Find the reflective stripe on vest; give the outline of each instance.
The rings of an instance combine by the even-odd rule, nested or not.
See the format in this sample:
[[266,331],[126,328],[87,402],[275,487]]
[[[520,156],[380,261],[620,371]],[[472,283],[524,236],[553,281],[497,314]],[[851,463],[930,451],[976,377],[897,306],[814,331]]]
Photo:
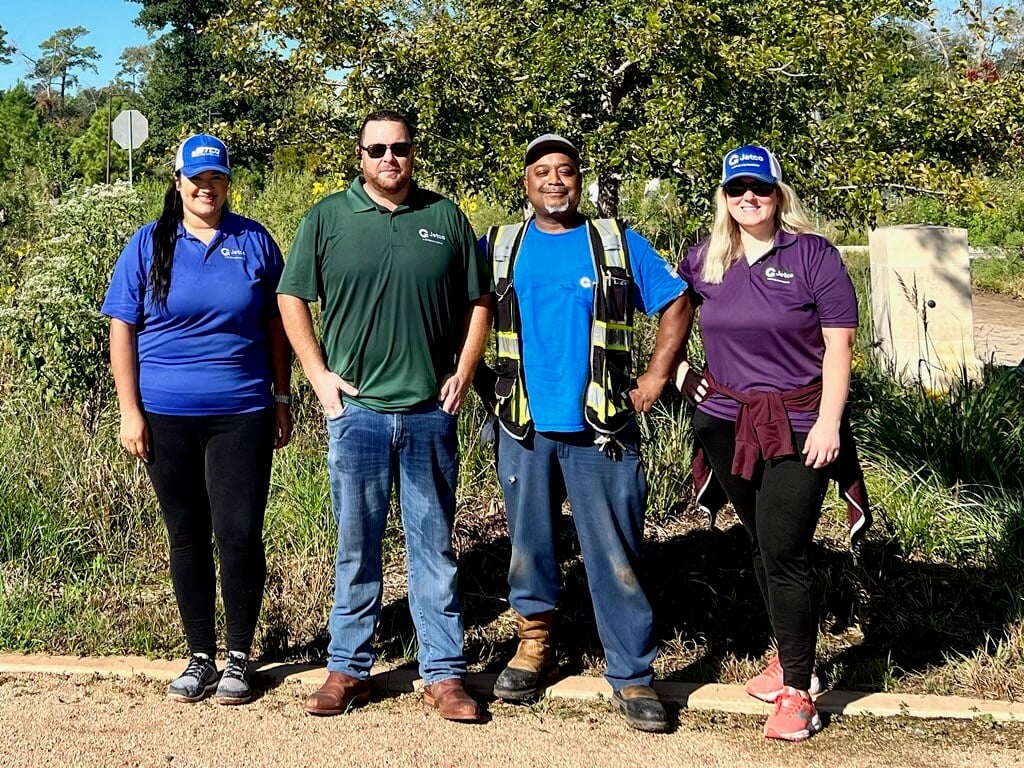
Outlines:
[[[633,329],[632,277],[625,240],[625,229],[621,223],[612,219],[595,219],[587,222],[587,233],[597,281],[595,291],[590,346],[590,377],[584,397],[585,420],[601,434],[615,433],[627,424],[633,413],[628,393],[632,383],[632,360],[631,349]],[[497,334],[496,382],[497,414],[503,430],[516,439],[522,440],[532,431],[533,425],[527,399],[522,351],[520,308],[513,286],[514,266],[528,222],[490,228],[487,240],[496,288],[497,304],[496,320]]]

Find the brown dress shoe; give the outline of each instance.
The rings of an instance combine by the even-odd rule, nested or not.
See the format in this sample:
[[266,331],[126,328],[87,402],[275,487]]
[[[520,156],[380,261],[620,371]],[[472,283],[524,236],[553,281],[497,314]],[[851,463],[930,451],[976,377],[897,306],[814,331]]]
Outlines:
[[325,716],[343,714],[351,708],[368,702],[370,698],[371,685],[368,679],[361,679],[339,672],[329,672],[327,679],[320,689],[308,696],[305,701],[305,711],[310,714]]
[[458,678],[453,678],[424,686],[423,692],[424,704],[437,710],[444,719],[459,721],[476,721],[480,719],[479,704],[466,692],[462,680]]

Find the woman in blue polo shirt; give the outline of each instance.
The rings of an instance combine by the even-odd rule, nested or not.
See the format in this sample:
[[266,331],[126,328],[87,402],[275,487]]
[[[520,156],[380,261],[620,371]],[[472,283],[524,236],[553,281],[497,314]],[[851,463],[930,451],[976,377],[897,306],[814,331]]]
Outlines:
[[813,671],[818,621],[813,576],[808,555],[827,485],[841,453],[853,449],[844,416],[858,316],[854,289],[837,249],[814,231],[791,187],[784,183],[777,159],[764,147],[744,145],[724,157],[721,184],[715,195],[716,215],[711,238],[691,250],[678,269],[699,309],[707,366],[702,374],[683,363],[676,378],[685,397],[698,407],[692,422],[699,442],[695,478],[701,476],[701,496],[712,477],[732,503],[751,540],[754,568],[778,645],[778,653],[763,672],[747,683],[747,693],[776,705],[765,726],[765,737],[800,741],[822,728],[810,695],[821,688]]
[[[231,173],[226,145],[214,137],[203,134],[187,138],[178,149],[174,175],[159,219],[138,229],[120,255],[101,311],[110,317],[111,365],[121,413],[120,441],[130,454],[145,462],[168,530],[171,576],[191,656],[186,670],[167,688],[170,699],[197,702],[213,690],[218,703],[237,704],[251,700],[246,668],[263,596],[266,568],[262,532],[273,450],[288,444],[291,433],[289,398],[291,352],[278,314],[275,291],[284,264],[278,245],[260,224],[227,211],[226,202]],[[216,584],[212,542],[214,537],[221,557],[221,589],[227,625],[227,659],[222,676],[216,668],[215,600]]]

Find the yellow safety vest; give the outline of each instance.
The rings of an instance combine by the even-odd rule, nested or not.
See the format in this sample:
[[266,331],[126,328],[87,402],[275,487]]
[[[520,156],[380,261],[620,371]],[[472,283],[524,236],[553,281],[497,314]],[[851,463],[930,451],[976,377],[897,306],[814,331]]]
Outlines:
[[[633,414],[629,392],[633,385],[632,345],[634,308],[632,298],[633,277],[627,250],[624,225],[616,219],[591,219],[586,225],[597,281],[595,288],[590,343],[590,378],[586,389],[584,410],[586,421],[601,435],[614,435],[629,422]],[[520,310],[513,283],[514,267],[528,222],[490,228],[487,239],[489,255],[492,264],[497,296],[496,414],[504,431],[517,440],[522,440],[532,432],[533,424],[527,397],[522,351]]]

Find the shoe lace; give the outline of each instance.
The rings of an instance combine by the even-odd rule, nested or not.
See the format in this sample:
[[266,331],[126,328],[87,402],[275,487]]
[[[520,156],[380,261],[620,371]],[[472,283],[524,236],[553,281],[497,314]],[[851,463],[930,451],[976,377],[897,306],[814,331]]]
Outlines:
[[208,660],[194,654],[190,659],[188,664],[181,677],[193,677],[197,679],[202,679],[212,663]]
[[243,658],[234,656],[229,654],[221,677],[226,677],[245,682],[245,677],[247,660]]
[[787,692],[779,697],[776,703],[776,714],[782,713],[791,716],[801,716],[805,715],[805,700],[798,692]]

